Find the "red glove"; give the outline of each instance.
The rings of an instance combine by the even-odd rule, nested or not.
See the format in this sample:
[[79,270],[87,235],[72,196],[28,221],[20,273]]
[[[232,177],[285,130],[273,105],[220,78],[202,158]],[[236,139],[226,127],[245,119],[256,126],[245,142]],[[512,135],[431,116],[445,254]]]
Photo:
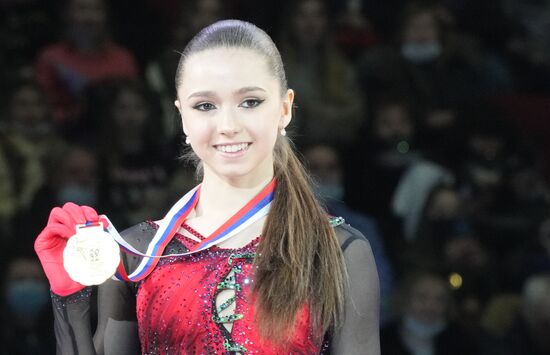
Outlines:
[[[46,226],[36,239],[34,244],[34,248],[39,258],[46,275],[49,281],[52,292],[61,296],[66,296],[74,293],[84,288],[85,286],[71,279],[64,268],[63,263],[63,251],[67,243],[67,240],[76,233],[76,225],[88,222],[98,222],[100,219],[96,211],[92,208],[87,206],[79,206],[68,201],[62,208],[58,207],[52,209]],[[107,222],[102,218],[103,226],[107,228]]]

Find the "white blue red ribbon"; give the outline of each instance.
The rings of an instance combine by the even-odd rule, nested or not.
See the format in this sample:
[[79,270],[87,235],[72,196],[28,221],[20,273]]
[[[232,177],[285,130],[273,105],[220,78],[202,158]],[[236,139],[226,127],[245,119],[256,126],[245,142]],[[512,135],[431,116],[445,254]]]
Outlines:
[[182,224],[193,210],[198,202],[200,194],[200,185],[191,190],[176,203],[159,223],[159,227],[149,244],[145,253],[138,251],[123,238],[106,216],[102,216],[109,222],[108,231],[125,252],[138,255],[143,257],[139,265],[131,274],[127,274],[121,262],[114,277],[120,280],[137,282],[145,278],[155,267],[161,258],[187,255],[201,251],[223,242],[234,236],[264,216],[268,214],[274,195],[276,183],[274,178],[267,186],[235,214],[231,217],[210,235],[198,244],[190,251],[185,253],[162,255],[165,248],[177,232]]

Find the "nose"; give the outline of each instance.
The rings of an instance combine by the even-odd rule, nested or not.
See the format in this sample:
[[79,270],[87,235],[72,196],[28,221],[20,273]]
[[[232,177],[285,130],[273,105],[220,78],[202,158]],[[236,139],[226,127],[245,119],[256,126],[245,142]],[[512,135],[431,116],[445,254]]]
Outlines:
[[226,108],[220,112],[220,116],[218,122],[218,129],[219,133],[230,136],[235,134],[241,131],[241,126],[236,112],[230,108]]

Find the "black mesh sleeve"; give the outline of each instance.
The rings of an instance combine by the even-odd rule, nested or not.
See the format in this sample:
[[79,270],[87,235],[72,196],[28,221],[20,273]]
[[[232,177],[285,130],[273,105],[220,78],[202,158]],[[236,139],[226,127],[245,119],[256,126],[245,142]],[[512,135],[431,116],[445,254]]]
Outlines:
[[90,300],[92,291],[91,287],[89,287],[66,297],[61,297],[52,293],[52,297],[54,320],[54,328],[57,342],[56,349],[57,354],[95,354],[92,338],[92,333],[90,323]]
[[[54,310],[54,323],[57,345],[57,354],[98,355],[132,355],[141,353],[137,329],[136,310],[136,284],[112,280],[108,280],[98,287],[97,308],[97,327],[92,327],[90,315],[93,304],[91,300],[92,288],[88,287],[78,293],[65,297],[52,295]],[[148,223],[142,223],[124,231],[122,235],[131,244],[139,250],[143,250],[155,232],[156,227]],[[139,261],[138,257],[121,253],[122,260],[127,270],[133,270]],[[94,328],[96,333],[91,335]]]
[[345,318],[342,327],[335,330],[330,342],[330,353],[352,355],[357,354],[380,355],[379,328],[379,285],[377,269],[369,242],[362,234],[348,225],[342,223],[336,230],[343,252],[349,278],[349,285],[346,296],[345,309]]

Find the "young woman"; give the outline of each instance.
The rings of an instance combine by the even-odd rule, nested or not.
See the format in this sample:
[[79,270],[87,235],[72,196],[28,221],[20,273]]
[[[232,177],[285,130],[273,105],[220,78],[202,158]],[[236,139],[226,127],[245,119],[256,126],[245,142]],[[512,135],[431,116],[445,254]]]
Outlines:
[[[175,104],[181,115],[186,140],[196,158],[202,182],[189,199],[192,203],[183,223],[178,222],[165,244],[154,250],[165,255],[197,252],[155,259],[122,254],[124,269],[135,282],[107,281],[98,287],[98,323],[93,336],[89,318],[91,289],[71,280],[64,269],[61,255],[67,239],[74,234],[76,224],[99,220],[97,213],[88,207],[71,204],[53,210],[47,226],[36,240],[35,247],[51,284],[55,312],[57,341],[61,353],[98,354],[128,354],[140,351],[144,354],[319,354],[378,354],[378,282],[376,269],[368,242],[356,231],[338,219],[329,219],[312,194],[307,178],[286,137],[285,128],[290,123],[294,92],[287,87],[281,58],[275,45],[266,33],[249,23],[229,20],[215,23],[201,31],[183,51],[176,75],[177,98]],[[167,223],[163,221],[143,223],[122,232],[122,238],[139,250],[145,250]],[[205,249],[200,248],[232,227],[239,232]],[[262,201],[271,201],[269,214],[262,214]],[[151,260],[147,270],[142,268],[144,260]]]

